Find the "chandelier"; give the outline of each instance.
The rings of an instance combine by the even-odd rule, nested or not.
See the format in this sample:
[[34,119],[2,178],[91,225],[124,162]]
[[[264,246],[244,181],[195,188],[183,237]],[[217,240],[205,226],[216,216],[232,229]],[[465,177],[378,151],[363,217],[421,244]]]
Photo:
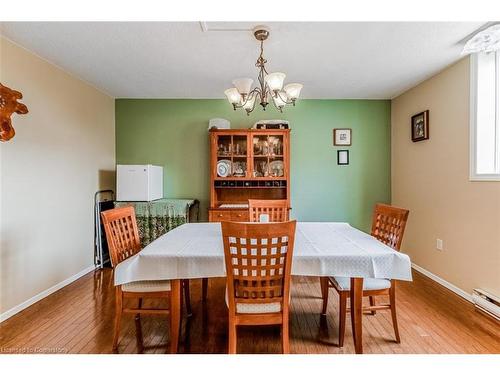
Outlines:
[[249,78],[242,78],[234,79],[232,82],[235,87],[225,90],[225,94],[228,100],[233,106],[234,110],[241,108],[245,110],[248,116],[254,110],[257,100],[258,100],[264,111],[271,100],[280,113],[286,105],[295,105],[303,85],[298,83],[291,83],[283,86],[286,75],[281,72],[268,73],[265,66],[267,61],[263,56],[263,42],[269,37],[269,30],[262,26],[258,26],[254,31],[254,36],[260,43],[260,54],[255,65],[259,70],[258,76],[259,86],[252,89],[253,79]]

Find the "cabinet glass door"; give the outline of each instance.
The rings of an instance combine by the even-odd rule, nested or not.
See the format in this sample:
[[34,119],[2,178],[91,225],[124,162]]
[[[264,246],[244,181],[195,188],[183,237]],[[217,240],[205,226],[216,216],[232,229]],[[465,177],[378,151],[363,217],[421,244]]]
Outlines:
[[236,177],[247,177],[248,173],[247,152],[247,135],[219,135],[217,138],[217,153],[216,174],[217,178]]
[[271,135],[254,135],[252,143],[253,145],[253,162],[254,168],[253,173],[253,177],[274,178],[285,177],[286,172],[284,165],[284,142],[283,135],[279,134]]

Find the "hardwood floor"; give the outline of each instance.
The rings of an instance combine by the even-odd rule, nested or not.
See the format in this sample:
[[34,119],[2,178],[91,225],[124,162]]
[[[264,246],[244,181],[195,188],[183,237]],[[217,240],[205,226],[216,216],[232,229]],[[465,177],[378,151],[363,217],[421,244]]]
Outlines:
[[[363,319],[364,353],[500,353],[500,324],[476,312],[472,305],[419,273],[414,271],[414,282],[399,282],[397,293],[398,317],[402,344],[396,344],[389,311],[379,311],[375,316],[365,315]],[[0,353],[111,353],[114,306],[114,293],[111,270],[103,270],[90,273],[4,322],[0,324]],[[321,318],[320,314],[322,302],[318,278],[293,277],[290,325],[290,353],[354,353],[350,322],[348,317],[344,348],[338,348],[338,295],[331,289],[327,318]],[[224,279],[211,279],[208,300],[205,306],[200,302],[201,280],[191,281],[193,316],[188,321],[184,313],[179,348],[180,353],[227,353],[227,310],[224,300]],[[281,348],[279,327],[243,327],[238,330],[238,353],[279,353]],[[145,353],[165,353],[168,342],[168,321],[159,317],[144,316],[141,321]],[[138,348],[133,317],[124,316],[119,347],[119,353],[137,353]]]

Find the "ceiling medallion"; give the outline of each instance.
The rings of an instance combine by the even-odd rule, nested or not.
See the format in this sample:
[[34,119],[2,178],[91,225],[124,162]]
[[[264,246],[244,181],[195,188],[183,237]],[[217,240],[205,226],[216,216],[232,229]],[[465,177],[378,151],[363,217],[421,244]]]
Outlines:
[[285,106],[290,104],[294,106],[298,98],[303,85],[298,83],[291,83],[283,86],[286,75],[281,72],[268,73],[265,66],[267,61],[263,56],[263,42],[269,37],[269,30],[263,26],[259,26],[254,29],[254,36],[260,43],[260,54],[255,65],[259,70],[258,80],[260,86],[250,89],[254,81],[250,78],[242,78],[234,79],[232,82],[235,87],[225,90],[225,94],[228,100],[233,106],[234,110],[242,107],[248,115],[253,111],[257,100],[258,100],[264,111],[271,100],[276,108],[281,112]]
[[480,52],[489,53],[494,52],[500,50],[500,24],[496,24],[491,26],[486,29],[479,32],[467,41],[462,52],[462,55],[474,53],[482,53]]

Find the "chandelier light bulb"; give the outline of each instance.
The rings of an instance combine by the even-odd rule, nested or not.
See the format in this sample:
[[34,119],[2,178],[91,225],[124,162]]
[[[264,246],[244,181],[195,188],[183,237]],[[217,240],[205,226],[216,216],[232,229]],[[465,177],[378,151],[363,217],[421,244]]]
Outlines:
[[286,92],[282,91],[278,93],[280,94],[279,95],[273,96],[273,99],[274,103],[279,110],[280,110],[286,105],[286,101],[287,96]]
[[248,95],[250,93],[252,84],[253,84],[253,79],[247,78],[237,78],[239,79],[234,79],[232,82],[240,94]]
[[256,98],[256,95],[252,95],[247,99],[246,103],[243,104],[243,110],[244,108],[247,112],[248,113],[252,111],[253,110]]
[[239,104],[241,100],[241,96],[237,89],[238,88],[232,88],[225,90],[224,93],[231,104],[235,105]]
[[275,72],[267,75],[264,79],[265,82],[269,88],[272,92],[280,91],[283,87],[283,83],[286,76],[287,75],[281,72]]
[[285,91],[288,98],[292,100],[294,100],[298,99],[299,96],[302,88],[303,88],[303,85],[298,83],[289,83],[291,84],[287,84],[284,88],[284,92]]

